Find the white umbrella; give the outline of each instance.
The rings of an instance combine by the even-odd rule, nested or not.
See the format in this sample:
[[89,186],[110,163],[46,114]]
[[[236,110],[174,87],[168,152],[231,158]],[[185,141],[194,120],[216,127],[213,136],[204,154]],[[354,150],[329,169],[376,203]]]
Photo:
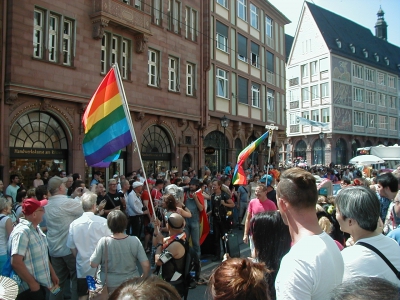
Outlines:
[[350,164],[363,165],[378,164],[386,162],[382,159],[374,155],[361,155],[353,158],[349,161]]

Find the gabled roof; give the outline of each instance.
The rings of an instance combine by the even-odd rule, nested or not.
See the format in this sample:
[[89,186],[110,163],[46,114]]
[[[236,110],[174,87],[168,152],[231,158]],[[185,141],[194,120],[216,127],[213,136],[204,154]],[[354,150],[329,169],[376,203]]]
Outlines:
[[285,34],[285,48],[286,64],[288,61],[289,57],[293,42],[294,42],[294,37],[287,34]]
[[[400,47],[374,36],[370,30],[352,21],[309,2],[306,3],[331,53],[357,61],[364,64],[396,74],[400,76],[400,71],[398,65],[400,62]],[[355,47],[355,53],[351,52],[350,43]],[[365,57],[363,50],[364,48],[368,53],[368,58]],[[341,43],[341,49],[337,44],[337,38]],[[385,56],[390,61],[388,66],[385,60]],[[379,62],[376,61],[375,52],[379,57]]]

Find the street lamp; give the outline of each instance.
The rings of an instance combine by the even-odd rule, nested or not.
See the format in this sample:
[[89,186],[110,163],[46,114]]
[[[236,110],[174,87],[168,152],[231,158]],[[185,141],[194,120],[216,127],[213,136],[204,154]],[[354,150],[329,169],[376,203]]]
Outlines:
[[226,134],[226,129],[228,126],[230,121],[225,115],[220,119],[221,125],[224,129],[224,167],[228,166],[227,165],[227,161],[226,148],[226,137],[225,132]]

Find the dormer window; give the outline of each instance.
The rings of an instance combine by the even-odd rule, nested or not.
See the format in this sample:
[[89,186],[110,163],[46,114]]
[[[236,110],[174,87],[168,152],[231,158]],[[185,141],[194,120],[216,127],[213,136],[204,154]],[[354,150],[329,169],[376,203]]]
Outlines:
[[368,58],[368,53],[367,49],[364,48],[363,51],[365,58]]
[[352,53],[355,53],[355,46],[352,44],[348,45],[350,46],[350,49]]
[[386,65],[389,65],[389,61],[388,57],[384,57],[384,59],[386,63]]
[[341,48],[341,42],[337,37],[336,42],[338,47]]
[[378,61],[379,63],[379,57],[378,53],[374,53],[374,55],[377,63]]

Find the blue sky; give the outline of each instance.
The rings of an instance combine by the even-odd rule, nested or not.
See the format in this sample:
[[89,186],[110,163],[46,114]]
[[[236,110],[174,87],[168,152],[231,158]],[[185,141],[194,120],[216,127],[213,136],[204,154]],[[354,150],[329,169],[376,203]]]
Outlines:
[[[374,35],[375,31],[374,27],[377,18],[376,14],[380,7],[380,5],[385,13],[384,18],[388,25],[388,41],[400,47],[400,0],[309,0],[309,2],[313,3],[353,21],[371,30]],[[267,0],[285,15],[292,23],[285,26],[285,33],[294,36],[297,25],[303,4],[303,0]]]

